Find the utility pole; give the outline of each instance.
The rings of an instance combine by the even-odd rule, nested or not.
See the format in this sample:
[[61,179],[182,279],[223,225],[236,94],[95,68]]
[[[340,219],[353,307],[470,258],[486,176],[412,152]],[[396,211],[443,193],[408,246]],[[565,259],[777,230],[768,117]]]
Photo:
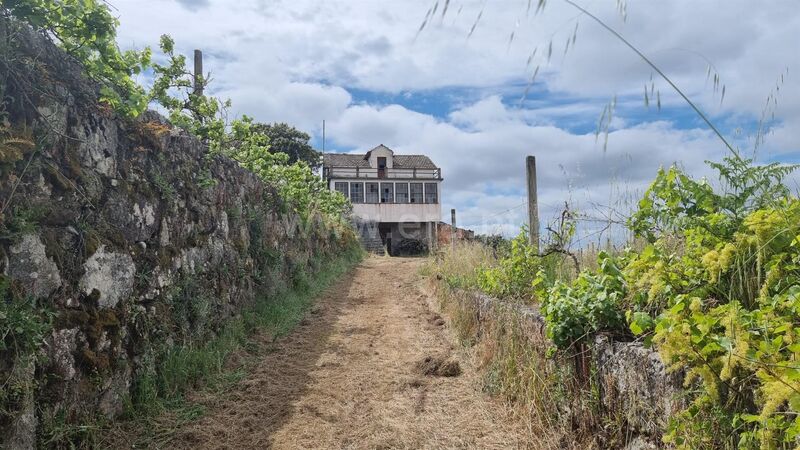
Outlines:
[[202,51],[198,49],[194,49],[194,94],[199,96],[203,95],[204,86],[203,73],[203,60]]
[[534,156],[527,156],[526,161],[528,198],[529,232],[530,243],[538,254],[539,248],[539,227],[538,204],[537,190],[536,169],[536,161]]
[[451,244],[451,249],[455,251],[456,233],[457,228],[456,225],[456,211],[454,207],[452,210],[451,208],[451,234],[450,238]]

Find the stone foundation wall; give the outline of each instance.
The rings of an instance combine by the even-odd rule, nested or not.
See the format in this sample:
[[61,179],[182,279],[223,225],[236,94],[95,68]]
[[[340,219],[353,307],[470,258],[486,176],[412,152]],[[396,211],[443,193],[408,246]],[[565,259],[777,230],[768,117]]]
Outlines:
[[[644,347],[641,342],[619,342],[608,336],[598,335],[583,356],[577,355],[570,364],[576,377],[580,377],[581,367],[585,364],[587,377],[593,377],[583,381],[587,386],[592,382],[597,388],[602,417],[601,422],[611,423],[625,431],[625,450],[661,448],[661,438],[671,416],[683,409],[685,405],[682,384],[683,378],[680,373],[668,374],[657,352]],[[545,321],[536,308],[494,299],[481,293],[459,291],[454,294],[459,300],[471,303],[475,309],[477,321],[481,330],[488,329],[493,321],[508,322],[510,313],[518,320],[525,342],[543,351],[551,345],[545,334]]]
[[40,320],[51,322],[37,351],[23,357],[5,339],[6,348],[0,347],[0,384],[4,388],[0,418],[0,448],[32,448],[43,422],[81,423],[88,418],[119,416],[137,373],[153,369],[155,354],[166,346],[206,340],[260,297],[271,295],[292,284],[296,274],[313,272],[321,261],[358,245],[350,231],[328,228],[319,220],[304,221],[288,212],[275,191],[225,157],[208,158],[205,146],[191,135],[174,128],[154,112],[133,121],[122,120],[98,102],[98,87],[83,77],[80,68],[50,42],[20,25],[0,19],[0,86],[3,102],[0,117],[4,134],[0,150],[0,274],[4,305],[20,305],[39,314]]

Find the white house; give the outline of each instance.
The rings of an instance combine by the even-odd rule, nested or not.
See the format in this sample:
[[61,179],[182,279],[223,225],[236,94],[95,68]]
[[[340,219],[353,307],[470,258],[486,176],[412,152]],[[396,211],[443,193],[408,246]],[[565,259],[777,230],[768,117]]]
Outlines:
[[436,242],[436,225],[441,219],[441,170],[425,155],[395,155],[392,150],[382,144],[363,154],[324,153],[323,158],[323,174],[330,188],[338,191],[348,197],[353,205],[353,214],[361,231],[362,241],[367,249],[375,251],[385,248],[392,254],[409,246],[406,240],[417,240],[431,248]]

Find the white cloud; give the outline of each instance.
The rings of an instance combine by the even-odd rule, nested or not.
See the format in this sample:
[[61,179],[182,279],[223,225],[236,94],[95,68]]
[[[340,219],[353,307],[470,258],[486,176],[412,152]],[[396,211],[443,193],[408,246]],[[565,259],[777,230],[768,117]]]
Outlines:
[[[667,120],[630,126],[642,122],[625,116],[615,119],[607,150],[592,135],[567,131],[591,127],[608,99],[618,93],[622,112],[629,115],[643,107],[639,98],[653,71],[619,41],[564,3],[550,1],[543,15],[525,17],[526,0],[495,3],[479,0],[451,1],[448,16],[434,18],[422,33],[416,34],[431,0],[380,2],[325,1],[115,0],[121,22],[119,40],[122,46],[155,46],[161,33],[171,34],[184,54],[202,47],[215,82],[212,93],[233,99],[235,113],[252,115],[259,121],[285,121],[318,135],[322,119],[327,119],[329,141],[341,148],[365,150],[382,143],[402,153],[427,153],[443,168],[445,179],[443,212],[458,207],[462,223],[511,230],[524,220],[524,158],[528,153],[537,155],[541,201],[545,218],[570,197],[587,210],[592,203],[616,204],[624,192],[642,191],[659,166],[677,162],[698,175],[709,173],[702,161],[725,154],[721,144],[706,129],[687,129]],[[649,56],[716,120],[727,126],[751,123],[760,115],[764,100],[782,73],[785,78],[778,97],[777,124],[761,154],[763,158],[797,158],[800,140],[794,131],[800,123],[800,78],[793,74],[800,60],[795,44],[800,17],[795,1],[779,0],[754,5],[744,0],[641,2],[630,0],[626,23],[619,18],[612,2],[588,2],[589,8],[617,29]],[[454,106],[450,112],[436,117],[395,104],[371,104],[353,100],[353,89],[421,96],[428,91]],[[519,91],[536,65],[541,67],[532,98],[521,109],[504,103],[501,96]],[[727,89],[723,105],[705,79],[708,61],[714,65]],[[686,107],[662,80],[654,79],[665,107]],[[477,98],[446,98],[431,90],[458,86],[480,93]],[[578,18],[577,46],[565,55],[564,46]],[[484,4],[486,8],[472,38],[465,37]],[[526,68],[526,60],[535,46],[539,49],[531,67]],[[491,216],[493,224],[483,224],[484,217],[516,207],[507,213]],[[550,40],[554,45],[550,63],[545,60]],[[514,42],[508,45],[510,31],[516,32]]]

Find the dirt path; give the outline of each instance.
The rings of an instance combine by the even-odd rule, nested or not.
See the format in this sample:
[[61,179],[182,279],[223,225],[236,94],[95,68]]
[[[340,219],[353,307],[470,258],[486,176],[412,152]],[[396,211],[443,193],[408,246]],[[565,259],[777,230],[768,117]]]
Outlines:
[[[350,275],[325,292],[308,316],[295,331],[277,343],[274,351],[264,356],[253,371],[199,420],[184,427],[170,446],[207,449],[238,448],[525,448],[523,428],[510,418],[510,412],[497,401],[480,392],[474,371],[456,348],[443,320],[431,310],[432,300],[423,292],[418,271],[421,261],[417,259],[394,259],[373,257],[366,260]],[[458,376],[425,375],[417,364],[427,356],[449,355],[449,361],[459,361],[463,372]]]

